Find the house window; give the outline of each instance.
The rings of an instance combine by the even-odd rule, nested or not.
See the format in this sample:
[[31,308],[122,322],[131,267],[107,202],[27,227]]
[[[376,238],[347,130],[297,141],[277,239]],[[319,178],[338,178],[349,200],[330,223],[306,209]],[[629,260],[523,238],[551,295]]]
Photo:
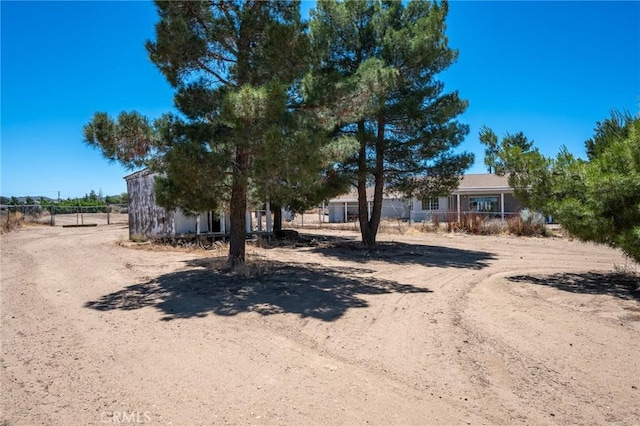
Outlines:
[[437,197],[429,197],[422,200],[423,211],[424,210],[439,210],[440,207],[439,202],[439,198]]
[[482,212],[498,212],[499,208],[498,197],[469,197],[470,209],[471,211]]

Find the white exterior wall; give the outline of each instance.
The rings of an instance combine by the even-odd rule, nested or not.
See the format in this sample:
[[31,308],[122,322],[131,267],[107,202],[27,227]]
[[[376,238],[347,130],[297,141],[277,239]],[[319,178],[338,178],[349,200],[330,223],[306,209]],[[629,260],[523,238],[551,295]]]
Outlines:
[[422,200],[414,197],[412,203],[413,208],[410,214],[410,220],[414,222],[420,222],[427,221],[431,220],[433,214],[438,214],[442,216],[446,215],[448,208],[448,197],[444,196],[442,197],[438,197],[439,203],[439,209],[435,210],[431,210],[425,209],[423,205]]
[[148,238],[156,236],[173,236],[175,232],[174,212],[168,211],[157,205],[155,201],[154,182],[156,174],[143,171],[131,175],[126,178],[129,207],[128,211],[129,217],[129,235],[131,239],[136,235],[142,235]]
[[[131,239],[134,235],[142,235],[148,238],[155,237],[171,237],[183,234],[207,233],[214,232],[229,233],[231,226],[229,214],[224,214],[221,219],[215,212],[211,218],[211,228],[209,223],[210,212],[203,212],[195,216],[189,216],[179,209],[169,211],[157,205],[155,200],[154,183],[155,178],[158,174],[144,170],[125,177],[127,184],[127,191],[129,199],[129,234]],[[283,220],[291,220],[291,213],[283,209]],[[220,230],[216,229],[220,220]],[[272,221],[272,217],[267,220]]]
[[356,201],[337,201],[335,202],[330,202],[328,205],[329,223],[338,223],[345,222],[345,202],[346,204],[346,210],[348,215],[358,215],[358,206]]
[[399,199],[383,199],[381,217],[384,218],[388,218],[409,219],[410,211],[410,203],[407,201]]
[[[209,212],[205,212],[201,213],[197,216],[188,216],[178,209],[175,213],[175,235],[186,234],[193,234],[199,231],[199,233],[205,233],[214,232],[218,221],[223,222],[224,220],[224,224],[220,223],[220,230],[215,232],[223,232],[221,233],[229,232],[230,226],[230,220],[228,215],[226,215],[222,218],[218,217],[215,213],[212,213],[211,222],[211,230],[209,226]],[[197,230],[197,217],[199,217],[199,230]]]
[[189,216],[187,215],[179,209],[177,209],[174,214],[175,222],[175,235],[185,234],[190,233],[196,233],[196,216]]
[[[408,201],[399,199],[383,199],[381,215],[382,219],[389,218],[395,218],[408,219],[410,214],[410,204]],[[333,201],[329,203],[327,207],[330,223],[338,223],[345,222],[345,203],[346,205],[346,212],[349,216],[358,214],[358,205],[357,201]],[[369,208],[372,208],[373,202],[369,201]]]

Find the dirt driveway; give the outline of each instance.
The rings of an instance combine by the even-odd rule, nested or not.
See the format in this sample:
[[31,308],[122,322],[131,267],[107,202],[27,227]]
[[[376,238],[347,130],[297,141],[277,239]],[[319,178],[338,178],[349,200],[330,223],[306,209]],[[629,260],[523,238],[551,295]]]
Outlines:
[[[1,237],[1,280],[2,352],[0,425],[160,424],[187,425],[240,424],[298,425],[357,424],[402,425],[456,424],[640,424],[640,295],[632,282],[610,280],[613,264],[625,262],[620,253],[609,248],[554,238],[483,237],[439,234],[384,236],[380,251],[368,256],[347,244],[328,244],[320,234],[313,245],[249,250],[268,267],[261,281],[243,279],[207,269],[211,254],[201,251],[155,251],[118,245],[126,236],[126,228],[100,226],[92,228],[28,227]],[[356,239],[356,234],[340,230],[340,237]]]

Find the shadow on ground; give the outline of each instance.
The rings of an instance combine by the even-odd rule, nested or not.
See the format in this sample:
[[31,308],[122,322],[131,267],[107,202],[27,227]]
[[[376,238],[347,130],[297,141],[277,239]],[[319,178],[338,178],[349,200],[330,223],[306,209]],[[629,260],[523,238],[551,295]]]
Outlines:
[[363,263],[374,260],[397,264],[416,264],[431,267],[442,267],[480,269],[489,266],[489,261],[496,259],[495,255],[488,252],[418,244],[412,244],[396,242],[378,242],[376,250],[369,251],[363,248],[361,242],[353,241],[330,241],[326,243],[316,245],[311,251],[323,256],[336,258],[342,261],[349,261]]
[[574,293],[578,293],[600,295],[608,295],[623,299],[640,301],[640,279],[626,274],[589,272],[587,273],[562,273],[542,276],[524,275],[513,276],[508,278],[509,281],[516,282],[550,286],[562,290]]
[[369,302],[360,296],[399,293],[412,293],[419,294],[432,293],[427,289],[380,279],[370,276],[371,270],[355,268],[329,268],[308,264],[288,264],[270,261],[269,267],[260,280],[243,278],[232,272],[216,271],[201,267],[207,261],[197,260],[188,263],[193,269],[167,274],[144,283],[131,285],[119,291],[103,296],[98,300],[87,302],[84,306],[101,311],[116,310],[133,310],[151,306],[164,313],[163,321],[179,318],[202,317],[211,313],[224,316],[230,316],[245,312],[256,312],[263,315],[282,313],[298,314],[302,317],[311,317],[326,321],[332,321],[341,317],[349,308],[366,308]]

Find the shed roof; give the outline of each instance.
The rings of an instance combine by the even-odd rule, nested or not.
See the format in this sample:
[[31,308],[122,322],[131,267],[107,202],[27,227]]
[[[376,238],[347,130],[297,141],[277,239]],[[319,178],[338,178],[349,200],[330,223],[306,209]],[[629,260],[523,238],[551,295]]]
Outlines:
[[138,177],[147,176],[147,175],[156,173],[147,168],[140,170],[123,177],[123,179],[127,181],[138,178]]

